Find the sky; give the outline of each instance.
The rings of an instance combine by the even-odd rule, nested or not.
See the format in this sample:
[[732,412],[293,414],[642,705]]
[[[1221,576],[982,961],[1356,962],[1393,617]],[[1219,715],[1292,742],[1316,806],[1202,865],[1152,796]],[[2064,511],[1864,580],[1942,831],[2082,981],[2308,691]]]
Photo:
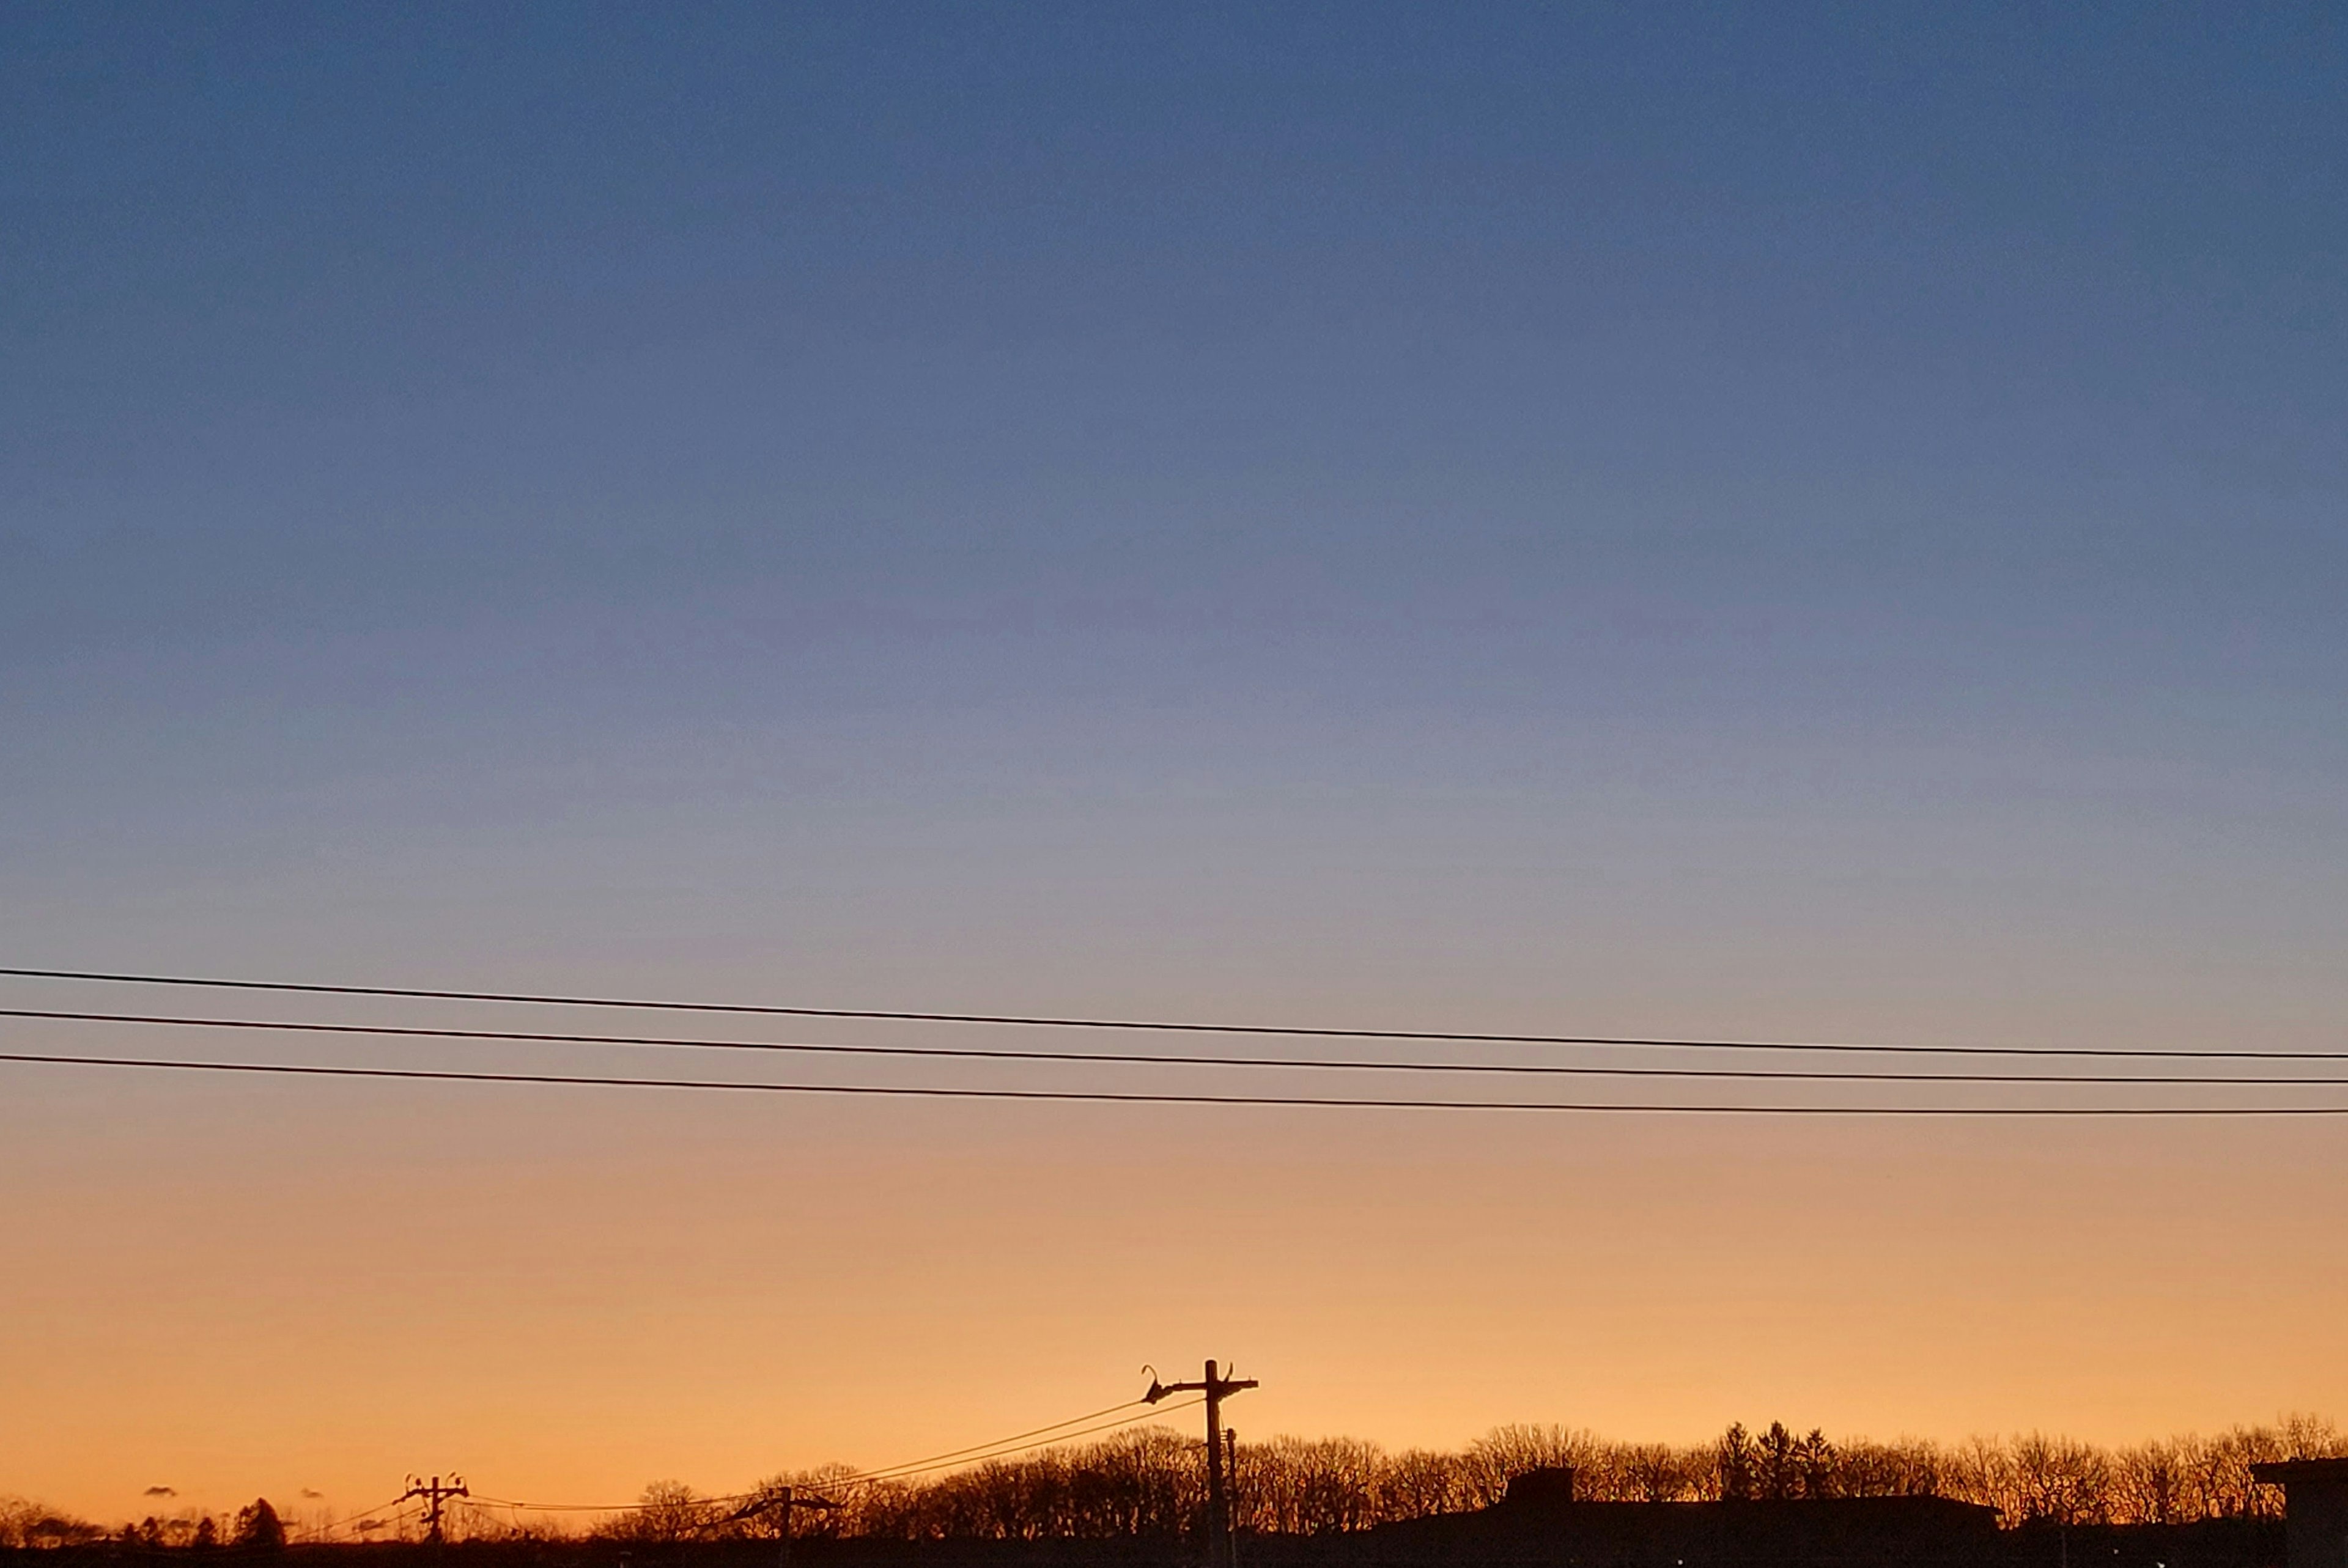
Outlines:
[[[869,1007],[1580,1033],[2273,1050],[2338,1047],[2348,894],[2348,40],[2332,6],[1308,5],[10,6],[0,34],[0,950],[5,965]],[[824,1459],[885,1464],[1103,1406],[1212,1354],[1263,1381],[1230,1410],[1240,1429],[1447,1445],[1519,1419],[1685,1442],[1742,1418],[1887,1436],[2054,1430],[2111,1441],[2348,1407],[2345,1148],[2324,1122],[2019,1122],[1230,1111],[221,1080],[0,1065],[0,1489],[119,1519],[155,1484],[218,1506],[307,1490],[355,1509],[436,1468],[506,1496],[597,1501],[669,1476],[717,1491]],[[288,1060],[650,1071],[627,1053],[222,1037],[205,1048]],[[4,1048],[122,1054],[197,1047],[119,1027],[9,1021]],[[125,1006],[92,987],[8,981],[0,1006]],[[809,1026],[790,1037],[933,1042],[937,1030]],[[386,1019],[386,1010],[260,998],[275,1017]],[[929,1082],[1044,1082],[1044,1072],[943,1066]],[[1265,1078],[1150,1071],[1149,1084],[1240,1090]],[[806,1067],[910,1083],[923,1069]]]

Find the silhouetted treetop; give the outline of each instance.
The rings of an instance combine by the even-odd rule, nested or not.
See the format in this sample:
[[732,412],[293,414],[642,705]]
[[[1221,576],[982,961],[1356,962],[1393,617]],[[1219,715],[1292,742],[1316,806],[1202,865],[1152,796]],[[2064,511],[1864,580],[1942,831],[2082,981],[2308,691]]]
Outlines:
[[231,1544],[250,1551],[272,1553],[283,1551],[286,1544],[286,1532],[273,1506],[263,1497],[238,1512]]

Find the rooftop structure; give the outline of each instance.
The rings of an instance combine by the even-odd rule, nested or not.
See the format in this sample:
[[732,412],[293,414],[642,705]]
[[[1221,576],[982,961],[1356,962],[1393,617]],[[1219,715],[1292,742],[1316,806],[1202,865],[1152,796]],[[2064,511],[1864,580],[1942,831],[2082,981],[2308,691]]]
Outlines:
[[1994,1509],[1929,1496],[1650,1502],[1577,1501],[1570,1470],[1554,1469],[1516,1478],[1501,1503],[1475,1512],[1439,1515],[1381,1526],[1346,1538],[1307,1541],[1293,1553],[1261,1537],[1241,1556],[1268,1568],[1323,1556],[1363,1568],[1447,1568],[1468,1563],[1479,1568],[1973,1568],[2000,1557]]
[[2289,1568],[2348,1568],[2348,1459],[2315,1459],[2254,1464],[2252,1477],[2260,1482],[2283,1486],[2286,1499],[2285,1532]]

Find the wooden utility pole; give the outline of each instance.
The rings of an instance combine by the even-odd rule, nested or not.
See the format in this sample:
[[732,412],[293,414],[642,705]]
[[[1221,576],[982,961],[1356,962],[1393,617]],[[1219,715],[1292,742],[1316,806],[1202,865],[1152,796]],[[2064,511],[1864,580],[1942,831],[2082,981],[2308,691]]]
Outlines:
[[[1227,1511],[1236,1508],[1238,1494],[1237,1447],[1238,1440],[1236,1430],[1227,1427],[1224,1430],[1224,1471]],[[1239,1559],[1235,1530],[1227,1534],[1228,1568],[1238,1568]]]
[[1257,1380],[1220,1377],[1216,1360],[1205,1361],[1203,1380],[1169,1385],[1160,1384],[1153,1370],[1151,1386],[1143,1398],[1151,1405],[1175,1393],[1199,1391],[1205,1395],[1209,1508],[1207,1568],[1235,1568],[1231,1544],[1225,1450],[1220,1416],[1221,1399],[1233,1393],[1259,1387]]
[[442,1522],[445,1502],[455,1498],[470,1496],[463,1477],[452,1475],[444,1486],[441,1476],[434,1475],[427,1482],[420,1477],[410,1474],[407,1490],[400,1501],[419,1498],[425,1499],[428,1542],[438,1548],[444,1543]]
[[829,1499],[798,1496],[792,1486],[783,1485],[767,1492],[734,1517],[747,1517],[752,1512],[771,1512],[777,1516],[778,1530],[778,1568],[791,1568],[793,1542],[792,1528],[796,1510],[806,1509],[827,1511],[838,1508],[839,1504]]

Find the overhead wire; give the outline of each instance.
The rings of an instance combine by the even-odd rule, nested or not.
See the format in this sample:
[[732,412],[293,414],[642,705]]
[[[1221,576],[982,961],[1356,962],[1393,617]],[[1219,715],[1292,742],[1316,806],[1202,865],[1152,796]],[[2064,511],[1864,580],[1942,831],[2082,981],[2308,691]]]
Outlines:
[[854,1485],[870,1481],[900,1481],[942,1470],[956,1469],[1058,1447],[1066,1442],[1115,1430],[1128,1430],[1163,1415],[1200,1408],[1205,1400],[1199,1399],[1164,1405],[1154,1410],[1138,1412],[1128,1417],[1010,1449],[867,1476],[841,1478],[837,1483],[827,1482],[823,1484]]
[[348,1514],[343,1518],[307,1527],[288,1533],[290,1539],[299,1541],[314,1540],[350,1526],[371,1516],[397,1506],[399,1500],[394,1500],[386,1503]]
[[[761,1040],[493,1030],[373,1023],[362,1024],[15,1008],[0,1008],[0,1019],[504,1043],[581,1045],[906,1059],[1108,1065],[1399,1072],[1437,1074],[1867,1082],[2218,1086],[2348,1087],[2348,1076],[2276,1076],[1885,1071],[1785,1067],[1748,1068],[1567,1063],[1460,1062],[1024,1049],[989,1049],[918,1045]],[[2321,1059],[2348,1061],[2345,1052],[2321,1053]]]
[[847,1486],[879,1481],[901,1480],[917,1474],[981,1463],[1056,1446],[1081,1438],[1138,1424],[1153,1417],[1201,1406],[1204,1399],[1194,1399],[1140,1410],[1116,1419],[1013,1446],[982,1445],[983,1450],[964,1450],[927,1460],[910,1461],[906,1464],[824,1480],[814,1484],[824,1486]]
[[[920,1459],[843,1475],[828,1476],[810,1484],[819,1488],[843,1487],[905,1478],[939,1470],[982,1463],[1056,1446],[1076,1439],[1134,1425],[1151,1417],[1195,1408],[1204,1402],[1200,1398],[1131,1410],[1147,1402],[1138,1399],[1024,1432]],[[505,1508],[539,1512],[618,1513],[634,1512],[644,1506],[641,1501],[621,1504],[545,1503],[481,1496],[472,1500]],[[760,1491],[755,1491],[694,1499],[694,1502],[712,1504],[740,1502],[757,1498]],[[1132,1412],[1096,1425],[1084,1425],[1100,1417],[1128,1410]]]
[[1622,1047],[1722,1050],[1817,1051],[2014,1057],[2036,1055],[2125,1058],[2171,1057],[2212,1060],[2348,1060],[2348,1052],[2146,1047],[2011,1046],[1556,1034],[1168,1020],[1164,1020],[839,1008],[773,1004],[731,1003],[170,975],[29,967],[0,967],[0,978],[376,998],[468,1001],[582,1008],[1035,1028],[1431,1042]]
[[[615,1513],[638,1512],[648,1506],[641,1500],[626,1503],[599,1504],[536,1502],[478,1495],[470,1500],[509,1509],[536,1512]],[[694,1496],[689,1501],[698,1504],[718,1504],[741,1501],[756,1496],[756,1491],[714,1496]]]
[[386,1525],[397,1523],[411,1511],[405,1507],[406,1498],[402,1497],[348,1515],[342,1519],[299,1533],[294,1539],[304,1541],[316,1540],[344,1529],[352,1529],[377,1515],[388,1515],[380,1522]]
[[1136,1399],[988,1442],[981,1443],[838,1479],[842,1481],[864,1479],[894,1471],[970,1455],[1092,1421],[1144,1403],[1141,1399]]
[[[52,1052],[5,1051],[0,1062],[347,1080],[645,1089],[827,1096],[1118,1104],[1457,1112],[1921,1117],[2168,1117],[2348,1115],[2348,1104],[2177,1105],[1935,1105],[1719,1103],[1592,1101],[1440,1100],[1380,1097],[785,1082],[537,1072],[123,1057]],[[2237,1087],[2261,1088],[2259,1081],[2242,1080]]]
[[523,1516],[515,1505],[500,1500],[474,1496],[465,1500],[486,1514],[492,1510],[503,1511],[498,1522],[510,1531],[519,1532],[526,1527]]

